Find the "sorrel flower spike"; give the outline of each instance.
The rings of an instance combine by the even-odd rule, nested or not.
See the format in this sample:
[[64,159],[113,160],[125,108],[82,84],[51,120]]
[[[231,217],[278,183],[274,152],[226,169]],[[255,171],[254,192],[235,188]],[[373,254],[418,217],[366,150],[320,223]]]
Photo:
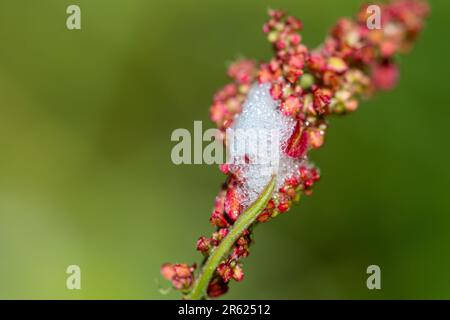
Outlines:
[[274,58],[259,64],[251,60],[239,60],[229,67],[228,74],[232,82],[216,93],[210,111],[211,119],[224,134],[228,128],[250,128],[277,129],[280,133],[280,154],[275,165],[267,166],[274,175],[263,173],[250,155],[245,154],[243,163],[235,160],[219,167],[227,178],[216,199],[210,222],[217,229],[210,238],[200,237],[197,243],[197,250],[203,254],[204,260],[197,274],[195,265],[177,264],[164,264],[161,269],[162,276],[171,281],[174,288],[180,290],[186,299],[200,299],[218,297],[227,292],[230,280],[243,281],[242,259],[248,256],[252,238],[252,231],[257,224],[266,222],[289,210],[294,202],[298,202],[301,195],[310,195],[314,184],[320,179],[319,171],[308,160],[308,151],[323,146],[329,115],[342,115],[357,110],[361,98],[369,97],[378,90],[388,90],[394,88],[399,76],[399,70],[395,63],[396,54],[409,51],[421,30],[429,9],[426,0],[393,0],[388,3],[379,5],[382,13],[381,28],[372,30],[367,27],[367,6],[363,6],[355,19],[340,19],[318,49],[310,50],[302,43],[300,32],[303,28],[301,21],[278,10],[269,10],[269,20],[262,28],[274,50]]

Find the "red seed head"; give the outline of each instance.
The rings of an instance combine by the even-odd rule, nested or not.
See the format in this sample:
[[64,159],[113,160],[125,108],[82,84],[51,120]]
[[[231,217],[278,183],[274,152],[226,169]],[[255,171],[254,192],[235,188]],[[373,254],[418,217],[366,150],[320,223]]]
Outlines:
[[233,270],[233,279],[238,282],[242,281],[244,278],[244,273],[241,267],[237,265],[236,265]]
[[196,244],[197,250],[204,253],[208,253],[211,248],[211,243],[209,239],[203,236],[199,238]]
[[398,80],[399,74],[398,68],[395,64],[389,63],[385,63],[383,64],[379,64],[374,66],[372,72],[372,79],[376,88],[383,90],[389,90],[395,87]]
[[223,280],[221,277],[215,277],[209,284],[207,290],[207,295],[212,298],[216,298],[219,297],[224,294],[228,291],[228,286]]
[[230,219],[234,222],[238,217],[241,212],[242,208],[240,196],[239,198],[236,188],[230,187],[227,191],[225,201],[225,211]]
[[308,134],[303,128],[301,123],[298,121],[293,132],[293,133],[289,139],[287,145],[285,153],[289,156],[295,158],[299,158],[304,156],[308,148]]

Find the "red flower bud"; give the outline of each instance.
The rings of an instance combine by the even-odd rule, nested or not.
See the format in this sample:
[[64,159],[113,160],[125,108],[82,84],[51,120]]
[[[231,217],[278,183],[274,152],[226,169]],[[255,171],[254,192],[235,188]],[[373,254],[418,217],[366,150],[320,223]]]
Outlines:
[[278,193],[278,200],[279,202],[277,208],[280,212],[281,213],[287,212],[289,209],[291,205],[289,196],[283,193]]
[[271,217],[272,213],[270,210],[266,209],[258,216],[257,221],[263,223],[269,221]]
[[288,116],[292,116],[298,113],[301,107],[301,102],[299,98],[297,96],[291,95],[285,101],[281,103],[280,108],[280,109],[284,115]]
[[196,267],[195,265],[190,267],[186,264],[171,264],[165,263],[161,268],[161,273],[164,278],[171,281],[175,289],[181,290],[185,290],[189,288],[192,284],[194,280],[194,276],[193,273]]
[[222,239],[226,237],[229,231],[228,228],[222,228],[218,231],[220,238],[221,239]]
[[327,112],[327,108],[330,102],[331,97],[329,93],[322,89],[317,89],[313,91],[314,97],[314,98],[313,102],[315,110],[320,114],[322,114]]
[[221,262],[217,268],[217,272],[222,278],[225,283],[229,282],[229,280],[233,278],[233,270],[227,263]]
[[398,80],[399,74],[398,68],[395,64],[389,63],[379,64],[374,66],[372,72],[372,79],[376,88],[383,90],[389,90],[395,87]]
[[338,57],[329,57],[327,64],[328,62],[327,68],[332,71],[340,74],[348,70],[348,67],[344,60]]
[[216,226],[219,227],[227,227],[229,224],[225,217],[224,217],[223,213],[217,211],[213,211],[212,216],[211,214],[210,220],[211,224]]
[[262,65],[258,73],[258,82],[261,83],[266,83],[272,81],[273,77],[273,75],[268,68],[268,66],[266,65]]
[[216,298],[224,294],[228,291],[228,286],[223,280],[221,277],[215,277],[209,284],[207,290],[207,295],[212,298]]
[[298,45],[301,41],[301,36],[298,34],[294,34],[290,36],[290,40],[291,44],[295,46],[296,45]]
[[309,142],[312,148],[318,148],[322,146],[324,142],[324,131],[318,128],[308,128],[307,130],[308,132]]
[[196,244],[197,250],[204,253],[208,253],[211,247],[211,244],[209,239],[203,236],[199,238]]
[[242,281],[244,279],[244,275],[243,271],[241,267],[237,265],[237,266],[234,267],[233,272],[233,279],[238,282]]
[[168,263],[166,263],[162,265],[160,270],[161,274],[164,278],[168,280],[172,280],[172,279],[175,275],[176,274],[172,264]]
[[229,172],[229,165],[227,164],[221,164],[219,167],[221,172],[225,174],[228,174]]
[[317,72],[322,72],[326,67],[326,62],[324,57],[323,56],[316,53],[312,53],[309,58],[308,63],[309,68]]
[[279,100],[282,96],[282,85],[279,83],[275,83],[271,86],[270,91],[270,93],[273,99],[275,100]]

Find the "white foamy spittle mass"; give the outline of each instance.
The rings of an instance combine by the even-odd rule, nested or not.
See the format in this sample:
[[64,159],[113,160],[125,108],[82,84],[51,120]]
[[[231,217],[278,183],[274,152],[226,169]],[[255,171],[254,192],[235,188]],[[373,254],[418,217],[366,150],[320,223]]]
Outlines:
[[[289,138],[293,131],[296,123],[293,119],[282,114],[278,107],[279,103],[270,96],[270,84],[254,84],[251,89],[243,106],[243,110],[237,117],[231,129],[234,139],[229,139],[230,145],[230,158],[236,169],[240,170],[244,179],[244,185],[238,188],[238,192],[245,197],[244,206],[248,206],[256,200],[270,180],[272,174],[277,174],[277,190],[283,185],[286,179],[297,173],[302,160],[289,157],[283,151]],[[245,161],[246,156],[249,161]]]

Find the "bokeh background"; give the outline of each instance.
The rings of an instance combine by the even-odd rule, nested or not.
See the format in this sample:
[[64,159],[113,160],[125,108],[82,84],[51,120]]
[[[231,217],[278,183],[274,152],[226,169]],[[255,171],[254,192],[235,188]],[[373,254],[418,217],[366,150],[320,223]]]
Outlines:
[[[304,20],[304,41],[311,46],[319,44],[338,17],[354,14],[362,2],[358,0],[283,1],[139,0],[116,1],[20,0],[0,0],[0,298],[61,299],[97,298],[114,299],[159,299],[180,298],[176,291],[165,295],[159,291],[170,286],[158,274],[162,262],[192,262],[201,260],[194,247],[197,237],[212,231],[208,221],[214,198],[223,177],[215,166],[175,166],[170,159],[172,131],[177,128],[193,129],[193,120],[202,120],[210,127],[208,109],[213,93],[226,82],[225,69],[228,62],[239,56],[267,59],[272,53],[261,31],[268,7],[282,8]],[[299,207],[256,230],[256,243],[245,263],[246,280],[239,284],[234,283],[227,298],[280,299],[311,299],[450,298],[450,159],[448,121],[450,117],[448,43],[450,1],[431,1],[433,11],[424,33],[411,54],[401,58],[401,82],[393,92],[380,94],[352,115],[332,120],[326,147],[313,153],[313,158],[322,170],[323,178],[312,197],[306,198]],[[66,7],[71,4],[79,4],[82,11],[82,31],[66,30]],[[382,272],[382,291],[369,291],[366,287],[366,267],[372,264],[380,265]],[[82,272],[82,291],[66,290],[66,267],[72,264],[80,265]]]

